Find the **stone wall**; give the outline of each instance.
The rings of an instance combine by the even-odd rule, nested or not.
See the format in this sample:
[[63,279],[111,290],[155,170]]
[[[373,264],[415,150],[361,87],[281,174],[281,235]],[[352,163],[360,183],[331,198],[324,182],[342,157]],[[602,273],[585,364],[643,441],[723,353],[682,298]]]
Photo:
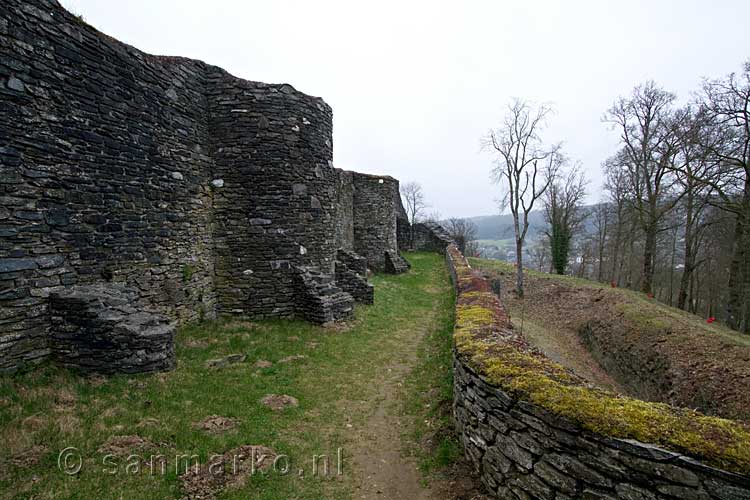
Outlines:
[[[49,295],[71,286],[93,286],[105,282],[136,289],[135,306],[184,322],[228,313],[256,318],[300,316],[315,320],[332,318],[326,306],[344,316],[350,313],[352,297],[335,286],[337,248],[355,249],[355,219],[365,214],[354,196],[357,174],[344,174],[332,167],[332,112],[322,99],[305,95],[289,85],[272,85],[239,79],[214,66],[184,58],[151,56],[110,38],[66,11],[54,0],[7,0],[0,5],[0,163],[0,372],[48,358],[51,353]],[[397,251],[393,194],[372,192],[363,203],[393,208],[368,219],[367,229],[385,240],[374,244]],[[342,269],[362,297],[367,296],[366,287]],[[337,300],[323,300],[313,295],[323,290]]]
[[416,223],[413,228],[413,249],[421,251],[439,252],[442,253],[446,247],[452,243],[452,239],[445,229],[440,224],[433,222]]
[[337,220],[335,237],[336,241],[336,247],[348,251],[354,251],[354,182],[353,180],[354,172],[337,169],[339,179],[336,192],[338,196],[337,205]]
[[208,103],[210,111],[211,148],[217,185],[213,187],[215,231],[217,288],[220,294],[219,311],[258,317],[292,317],[295,313],[294,274],[300,266],[317,267],[323,274],[333,275],[336,249],[334,231],[337,172],[332,168],[332,111],[322,100],[301,94],[288,85],[270,85],[237,79],[217,68],[211,68],[208,78]]
[[63,287],[107,281],[125,283],[139,290],[141,301],[173,317],[188,321],[213,312],[216,301],[213,284],[211,172],[214,166],[208,150],[209,125],[205,111],[205,65],[195,61],[155,58],[115,41],[90,28],[53,2],[8,0],[0,8],[0,29],[3,57],[0,61],[0,125],[2,173],[0,184],[0,370],[47,357],[49,320],[47,296]]
[[750,478],[706,466],[683,455],[632,440],[611,438],[590,432],[533,404],[515,399],[508,393],[491,384],[456,357],[454,361],[454,413],[463,446],[487,490],[500,499],[561,499],[574,498],[612,500],[625,499],[642,500],[707,499],[737,500],[750,498]]
[[[504,499],[620,499],[645,500],[706,499],[727,500],[750,499],[750,435],[743,424],[704,416],[694,412],[630,399],[594,389],[532,348],[512,327],[499,299],[482,276],[474,272],[455,246],[447,247],[447,261],[457,294],[456,326],[454,336],[454,416],[459,437],[467,456],[487,489],[494,497]],[[652,436],[657,444],[648,444],[638,437]]]
[[175,326],[167,316],[142,311],[132,305],[138,299],[138,291],[120,285],[100,284],[98,285],[68,287],[50,294],[50,310],[52,325],[52,333],[49,343],[54,359],[62,365],[90,372],[109,373],[116,372],[133,373],[172,370],[176,364],[174,345]]
[[353,215],[354,221],[354,251],[365,257],[371,269],[379,271],[386,271],[386,253],[391,252],[398,252],[397,223],[397,215],[402,210],[399,193],[399,184],[396,179],[386,176],[378,176],[355,173],[353,177],[354,195]]

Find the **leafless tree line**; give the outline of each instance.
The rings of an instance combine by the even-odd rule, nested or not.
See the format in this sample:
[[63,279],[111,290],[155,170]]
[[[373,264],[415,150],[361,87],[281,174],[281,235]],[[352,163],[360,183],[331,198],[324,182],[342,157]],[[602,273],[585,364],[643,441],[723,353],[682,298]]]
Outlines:
[[723,321],[733,328],[748,334],[750,314],[750,66],[749,61],[740,73],[705,81],[689,103],[678,107],[675,96],[651,81],[637,86],[629,96],[618,99],[603,118],[620,133],[620,149],[604,163],[605,197],[600,204],[590,208],[588,222],[576,239],[572,273],[639,290],[676,307]]

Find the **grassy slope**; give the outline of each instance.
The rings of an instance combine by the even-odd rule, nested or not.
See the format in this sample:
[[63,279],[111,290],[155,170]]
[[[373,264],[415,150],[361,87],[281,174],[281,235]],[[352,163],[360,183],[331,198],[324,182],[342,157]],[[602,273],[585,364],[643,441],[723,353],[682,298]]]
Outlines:
[[[472,258],[473,265],[491,274],[495,273],[503,280],[503,300],[512,315],[514,324],[518,326],[519,319],[525,318],[524,331],[528,339],[557,361],[600,386],[614,389],[644,399],[664,402],[680,407],[696,408],[707,414],[745,421],[750,420],[750,394],[744,389],[750,379],[750,338],[717,323],[709,324],[702,318],[668,306],[637,292],[572,277],[526,271],[526,298],[520,301],[513,293],[513,268],[505,263]],[[602,349],[609,354],[591,353],[584,344],[586,335],[595,342],[594,351]],[[591,329],[582,335],[582,329],[593,324]]]
[[[549,279],[573,287],[587,287],[601,289],[609,294],[614,294],[622,300],[621,311],[631,320],[654,327],[663,327],[668,325],[672,322],[678,322],[687,325],[698,333],[707,333],[716,335],[729,342],[741,346],[750,346],[750,336],[745,336],[718,323],[707,324],[705,320],[691,313],[672,307],[649,298],[642,293],[624,288],[611,288],[611,286],[580,278],[550,274],[526,269],[525,274],[534,278]],[[514,272],[514,265],[503,261],[474,258],[469,258],[470,264],[477,268],[490,271]]]
[[[347,423],[363,422],[367,407],[360,413],[347,411],[343,401],[366,403],[374,390],[372,383],[381,367],[399,354],[401,344],[412,339],[417,326],[428,320],[439,326],[430,337],[440,348],[422,348],[417,367],[409,379],[405,412],[415,424],[411,435],[417,442],[429,431],[419,422],[431,421],[439,429],[447,425],[441,401],[450,400],[450,337],[452,322],[452,293],[441,257],[429,254],[411,254],[412,272],[402,276],[375,276],[376,305],[357,307],[356,318],[347,329],[325,329],[298,321],[267,321],[256,323],[212,323],[183,328],[177,336],[178,368],[171,373],[139,376],[85,377],[49,365],[31,372],[0,378],[0,437],[5,445],[0,458],[0,497],[105,498],[174,498],[181,494],[172,459],[167,474],[126,473],[126,460],[117,460],[117,474],[106,475],[97,449],[112,435],[137,435],[162,445],[157,451],[170,458],[178,454],[198,454],[203,462],[214,452],[223,452],[247,443],[267,445],[290,457],[293,474],[254,475],[244,488],[222,493],[222,498],[284,499],[291,498],[350,498],[354,480],[347,458]],[[310,477],[312,457],[323,453],[335,458],[338,447],[344,449],[343,477]],[[218,435],[208,435],[191,425],[213,414],[240,419],[238,430]],[[76,476],[64,476],[57,468],[58,452],[68,446],[75,446],[84,460],[82,471]],[[267,393],[289,394],[299,399],[300,406],[276,414],[257,403]],[[233,353],[247,353],[247,362],[216,370],[205,369],[206,360]],[[306,359],[286,364],[277,364],[278,359],[295,354],[306,354]],[[36,465],[14,464],[30,449]],[[254,369],[252,364],[261,359],[275,362],[272,368]],[[444,456],[453,456],[450,442],[440,445]],[[416,449],[411,446],[427,465],[427,453]],[[297,474],[299,468],[306,470],[303,478]]]

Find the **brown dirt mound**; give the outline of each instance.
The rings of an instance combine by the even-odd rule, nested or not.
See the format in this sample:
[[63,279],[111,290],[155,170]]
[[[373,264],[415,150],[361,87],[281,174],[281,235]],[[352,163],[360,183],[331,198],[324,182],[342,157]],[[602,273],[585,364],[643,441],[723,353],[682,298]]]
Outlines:
[[103,444],[98,449],[99,453],[106,455],[111,455],[121,457],[127,457],[133,454],[136,454],[156,449],[158,446],[149,440],[136,435],[126,435],[124,436],[112,436]]
[[268,394],[259,401],[264,405],[275,411],[280,411],[285,409],[289,407],[296,407],[299,403],[297,399],[291,396],[287,395],[282,395]]
[[306,355],[301,355],[297,354],[299,355],[291,355],[283,358],[279,360],[279,363],[290,363],[292,362],[301,360],[306,359]]
[[185,495],[183,499],[193,499],[210,500],[215,499],[217,494],[224,490],[235,489],[243,486],[249,477],[257,473],[269,473],[278,455],[273,449],[260,445],[244,445],[228,451],[223,454],[211,456],[207,463],[192,467],[184,474],[178,477]]
[[46,446],[40,445],[35,445],[30,448],[14,455],[11,460],[14,465],[20,467],[31,467],[39,463],[42,457],[47,453],[48,449]]
[[204,431],[210,434],[218,434],[230,431],[236,428],[239,423],[237,419],[220,416],[216,415],[212,415],[199,422],[193,423],[193,428]]

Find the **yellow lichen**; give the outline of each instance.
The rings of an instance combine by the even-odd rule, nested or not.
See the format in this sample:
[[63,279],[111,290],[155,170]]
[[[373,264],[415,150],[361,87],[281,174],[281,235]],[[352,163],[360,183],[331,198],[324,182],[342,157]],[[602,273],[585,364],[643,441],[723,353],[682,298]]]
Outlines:
[[[745,423],[703,415],[695,411],[630,398],[587,386],[557,363],[510,343],[488,337],[488,332],[508,330],[511,324],[502,313],[497,297],[483,289],[470,289],[479,286],[465,258],[453,247],[449,249],[450,260],[455,270],[458,289],[454,343],[457,352],[462,359],[493,383],[520,399],[526,400],[565,418],[592,432],[616,438],[628,438],[657,445],[701,459],[708,463],[735,472],[750,473],[750,427]],[[523,346],[522,336],[514,334],[519,344]]]

